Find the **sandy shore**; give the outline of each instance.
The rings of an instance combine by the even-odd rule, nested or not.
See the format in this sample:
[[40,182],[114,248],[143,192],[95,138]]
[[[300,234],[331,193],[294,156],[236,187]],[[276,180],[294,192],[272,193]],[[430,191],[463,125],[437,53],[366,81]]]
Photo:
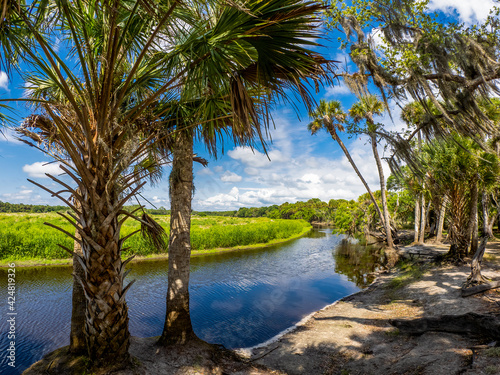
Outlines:
[[[338,374],[342,375],[371,374],[431,374],[435,375],[468,374],[500,374],[500,349],[487,347],[493,344],[491,339],[439,332],[429,332],[419,336],[411,336],[401,332],[388,322],[392,319],[411,319],[472,312],[484,314],[500,314],[500,292],[496,290],[465,298],[461,297],[460,289],[470,272],[470,264],[460,266],[424,267],[412,272],[399,271],[381,276],[367,289],[344,299],[314,314],[306,323],[267,346],[253,350],[250,357],[254,362],[288,374]],[[494,242],[488,245],[483,268],[483,275],[492,278],[500,277],[500,243]],[[434,245],[406,247],[401,251],[416,253],[446,252],[447,247]]]

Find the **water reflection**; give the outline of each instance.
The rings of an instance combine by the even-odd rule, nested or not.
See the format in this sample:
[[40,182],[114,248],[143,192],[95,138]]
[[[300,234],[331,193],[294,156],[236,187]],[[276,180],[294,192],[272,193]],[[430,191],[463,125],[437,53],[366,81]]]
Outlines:
[[342,274],[347,276],[349,281],[354,282],[358,287],[362,288],[372,283],[375,277],[373,274],[383,262],[383,255],[380,248],[381,247],[360,245],[357,240],[350,238],[343,238],[334,250],[335,266],[335,272]]
[[[373,271],[374,265],[367,260],[374,258],[359,252],[360,247],[332,233],[330,229],[319,229],[302,238],[270,248],[192,258],[190,291],[191,314],[195,331],[205,341],[222,344],[229,348],[251,346],[263,342],[296,323],[305,316],[344,296],[354,292],[367,283],[366,273]],[[69,344],[72,280],[70,267],[41,267],[37,268],[18,268],[17,278],[18,339],[17,366],[14,372],[8,372],[4,355],[0,359],[1,374],[18,374],[50,351]],[[168,263],[164,261],[151,261],[132,264],[128,280],[137,279],[127,296],[131,334],[140,337],[160,336],[163,326],[166,307],[167,275]],[[0,289],[6,290],[6,269],[0,269]],[[0,348],[6,348],[7,338],[3,333],[0,337]],[[0,322],[1,332],[7,332],[5,319]]]

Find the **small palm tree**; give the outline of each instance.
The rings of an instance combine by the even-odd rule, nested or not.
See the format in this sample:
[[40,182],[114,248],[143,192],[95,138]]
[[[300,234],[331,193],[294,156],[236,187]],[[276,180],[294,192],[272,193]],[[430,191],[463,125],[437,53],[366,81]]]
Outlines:
[[333,101],[327,102],[324,100],[320,100],[319,106],[313,111],[308,114],[314,120],[308,124],[308,128],[314,135],[319,129],[324,129],[328,131],[332,137],[339,145],[359,178],[367,191],[378,213],[379,217],[383,220],[383,216],[379,206],[370,188],[358,168],[340,137],[338,136],[337,131],[344,131],[344,125],[347,120],[347,114],[343,111],[341,103],[338,101]]
[[389,211],[387,206],[386,187],[386,183],[381,161],[377,148],[377,138],[376,134],[379,125],[374,122],[374,115],[382,115],[384,111],[384,104],[374,95],[362,96],[359,101],[353,104],[348,113],[356,125],[363,121],[366,121],[366,128],[362,131],[370,136],[373,153],[377,166],[380,181],[381,193],[381,200],[383,212],[383,216],[381,219],[385,227],[387,244],[390,248],[394,247]]

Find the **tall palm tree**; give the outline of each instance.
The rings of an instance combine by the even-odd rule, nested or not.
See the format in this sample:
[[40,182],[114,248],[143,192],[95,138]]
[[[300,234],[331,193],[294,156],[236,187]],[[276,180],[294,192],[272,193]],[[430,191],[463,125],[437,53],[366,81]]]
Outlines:
[[375,124],[373,116],[378,115],[382,115],[384,111],[384,104],[374,95],[362,96],[359,101],[353,104],[349,110],[349,114],[354,122],[354,123],[359,124],[362,120],[366,121],[366,127],[363,132],[369,135],[373,153],[377,166],[380,181],[381,193],[381,201],[383,213],[383,217],[382,221],[385,227],[387,244],[390,248],[394,247],[392,235],[390,216],[387,204],[386,189],[386,183],[381,161],[377,147],[377,138],[376,134],[379,125]]
[[314,134],[321,129],[326,129],[332,137],[340,146],[355,172],[367,191],[381,220],[384,221],[383,216],[379,206],[370,188],[351,156],[348,150],[339,136],[338,136],[337,131],[344,131],[344,125],[347,119],[347,114],[343,111],[341,103],[338,101],[333,101],[327,102],[324,100],[320,100],[318,107],[308,115],[314,120],[308,124],[308,129]]
[[[263,134],[270,120],[268,108],[277,98],[287,99],[286,87],[299,94],[308,105],[313,101],[303,80],[310,79],[318,85],[321,78],[327,80],[328,64],[322,57],[307,49],[307,45],[317,45],[304,37],[317,36],[316,27],[312,26],[321,6],[313,2],[304,3],[297,0],[275,0],[264,3],[254,0],[242,2],[246,11],[223,4],[204,5],[203,12],[194,7],[190,25],[184,38],[208,41],[198,46],[199,55],[210,53],[212,57],[194,69],[202,84],[194,88],[187,81],[180,96],[186,98],[170,117],[176,121],[176,140],[172,151],[173,163],[169,181],[170,187],[171,209],[167,309],[164,328],[159,344],[183,344],[196,338],[191,323],[189,307],[190,219],[193,184],[192,166],[193,160],[193,137],[201,139],[212,154],[217,154],[217,141],[229,135],[236,145],[252,144],[257,140],[263,141]],[[239,37],[228,40],[238,33]]]

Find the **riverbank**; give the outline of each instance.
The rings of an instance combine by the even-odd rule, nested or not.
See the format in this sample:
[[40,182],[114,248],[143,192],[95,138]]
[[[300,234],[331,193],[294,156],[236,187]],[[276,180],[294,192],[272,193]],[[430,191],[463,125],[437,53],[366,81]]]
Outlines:
[[[305,235],[311,231],[314,227],[310,226],[308,227],[304,227],[301,232],[284,239],[277,239],[264,243],[241,246],[236,246],[228,248],[217,248],[201,250],[193,250],[190,257],[198,257],[202,256],[235,252],[247,251],[251,250],[262,249],[276,245],[285,243],[299,238]],[[55,266],[68,266],[72,265],[72,261],[71,257],[66,259],[38,259],[16,260],[0,260],[0,267],[6,268],[11,263],[15,263],[16,267],[32,267]],[[153,254],[145,256],[135,256],[131,263],[162,260],[168,260],[168,253],[163,254]],[[124,259],[128,258],[128,255],[123,257]]]
[[[433,318],[448,314],[459,315],[468,313],[485,314],[500,314],[500,293],[495,290],[465,298],[461,297],[460,287],[470,273],[470,264],[455,266],[448,265],[436,266],[415,258],[413,262],[407,262],[403,268],[389,274],[383,274],[367,289],[345,298],[313,314],[305,323],[266,346],[247,351],[252,362],[287,374],[340,374],[344,375],[367,374],[430,374],[435,375],[466,374],[500,374],[500,348],[489,347],[493,339],[488,337],[470,336],[446,332],[426,332],[417,336],[410,336],[391,325],[390,321],[396,319],[411,320],[419,318]],[[489,243],[483,265],[483,276],[499,279],[500,272],[500,242]],[[406,248],[401,251],[414,253],[445,252],[448,248],[439,244]]]
[[[47,222],[57,226],[70,233],[74,231],[73,227],[58,215],[54,213],[36,214],[5,214],[0,214],[0,267],[15,262],[17,266],[72,265],[71,257],[59,244],[69,249],[73,249],[73,240],[62,232],[47,226]],[[191,224],[191,244],[194,256],[258,248],[272,245],[300,237],[312,229],[311,225],[303,220],[290,220],[261,218],[207,217],[193,217]],[[134,254],[137,259],[165,259],[166,255],[162,249],[149,242],[138,233],[126,239],[123,245],[125,251],[121,254],[125,260]],[[140,222],[129,220],[124,223],[120,234],[125,237],[140,229]],[[156,215],[154,219],[164,228],[167,238],[169,230],[169,216],[163,215]]]
[[[463,374],[500,374],[500,349],[492,346],[492,337],[478,335],[474,336],[447,332],[428,332],[413,336],[397,329],[391,323],[394,319],[413,320],[419,318],[436,318],[447,314],[460,315],[470,313],[489,315],[498,315],[500,311],[500,294],[497,289],[462,299],[460,289],[470,272],[470,265],[437,265],[427,262],[425,257],[432,253],[445,253],[448,246],[436,245],[409,246],[400,250],[413,258],[391,273],[382,273],[367,289],[344,298],[314,313],[298,327],[268,343],[239,353],[246,352],[246,358],[235,356],[233,352],[200,342],[172,348],[160,348],[155,345],[156,338],[132,338],[130,352],[135,358],[135,368],[113,372],[121,375],[144,374],[152,375],[209,374],[233,374],[248,375],[281,374],[336,375],[421,374],[438,375]],[[78,361],[66,354],[63,347],[25,371],[27,375],[56,374],[79,374]],[[500,274],[500,241],[488,244],[483,264],[483,276],[497,279]]]

